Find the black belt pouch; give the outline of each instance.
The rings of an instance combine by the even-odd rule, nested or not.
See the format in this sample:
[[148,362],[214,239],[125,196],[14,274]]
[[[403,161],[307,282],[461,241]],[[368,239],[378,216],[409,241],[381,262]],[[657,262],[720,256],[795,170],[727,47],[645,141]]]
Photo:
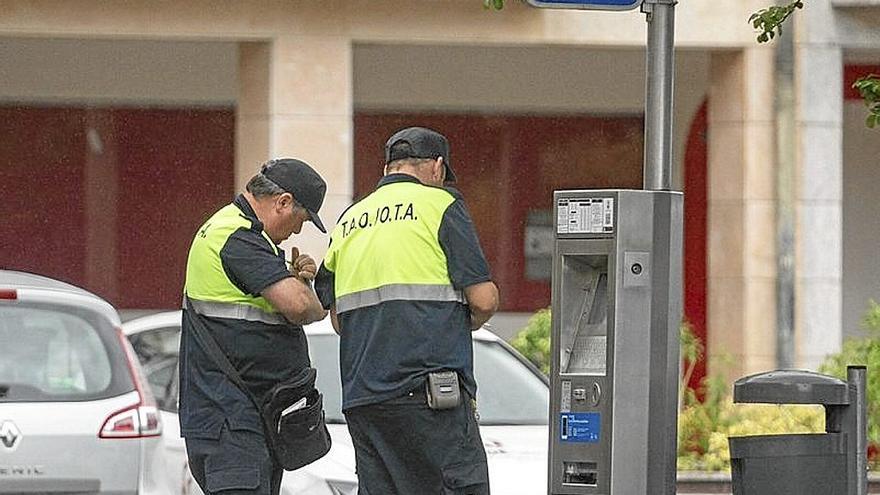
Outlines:
[[[325,423],[325,416],[323,408],[323,395],[315,388],[316,370],[312,368],[307,368],[295,377],[272,388],[264,398],[261,410],[268,442],[276,461],[286,470],[294,470],[304,466],[324,456],[331,448],[331,439]],[[294,410],[285,411],[304,399],[306,404]]]

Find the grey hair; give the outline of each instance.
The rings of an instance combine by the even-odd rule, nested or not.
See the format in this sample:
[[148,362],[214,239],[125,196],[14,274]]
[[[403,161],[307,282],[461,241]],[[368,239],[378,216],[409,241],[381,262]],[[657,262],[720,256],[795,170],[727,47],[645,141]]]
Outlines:
[[260,172],[254,175],[249,181],[246,186],[246,190],[251,193],[254,197],[259,198],[279,195],[287,192]]
[[397,170],[404,166],[420,167],[421,165],[429,163],[433,163],[436,159],[426,158],[403,158],[394,161],[387,164],[388,170]]

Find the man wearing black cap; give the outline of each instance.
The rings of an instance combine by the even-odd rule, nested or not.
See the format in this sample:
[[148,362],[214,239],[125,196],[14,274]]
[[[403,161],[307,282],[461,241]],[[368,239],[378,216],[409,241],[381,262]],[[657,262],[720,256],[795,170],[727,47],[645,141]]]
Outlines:
[[480,328],[497,309],[498,295],[469,214],[458,191],[443,185],[454,180],[446,137],[432,130],[414,126],[397,132],[387,142],[385,175],[374,192],[345,211],[331,234],[331,244],[314,283],[324,308],[330,310],[333,324],[340,336],[340,362],[343,390],[343,408],[354,445],[360,493],[389,495],[436,494],[489,494],[486,458],[475,417],[476,385],[473,374],[473,352],[470,331]]
[[288,270],[283,252],[278,244],[301,230],[304,222],[311,221],[322,233],[326,231],[318,215],[326,190],[326,182],[307,164],[297,159],[285,158],[267,161],[232,203],[219,210],[198,229],[190,250],[187,264],[180,350],[180,390],[179,413],[181,435],[185,438],[190,469],[205,494],[221,493],[278,494],[283,471],[273,460],[267,448],[259,413],[246,394],[233,383],[201,345],[192,325],[206,328],[235,368],[254,397],[260,398],[275,385],[291,378],[310,365],[307,342],[301,325],[323,319],[326,315],[310,285],[316,271],[316,264],[311,257],[293,248],[292,265]]

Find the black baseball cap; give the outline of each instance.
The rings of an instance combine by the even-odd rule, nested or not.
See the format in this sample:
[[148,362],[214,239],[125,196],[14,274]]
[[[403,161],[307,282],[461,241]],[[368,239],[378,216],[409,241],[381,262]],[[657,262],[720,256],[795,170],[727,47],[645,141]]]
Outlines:
[[[388,139],[385,145],[385,164],[401,159],[414,158],[435,159],[442,156],[446,171],[445,182],[455,182],[456,177],[450,165],[449,150],[449,143],[445,136],[431,129],[420,127],[410,127],[398,131]],[[398,147],[391,149],[399,143],[408,143],[408,147]]]
[[303,161],[293,158],[281,158],[268,161],[262,165],[261,172],[266,178],[293,195],[295,200],[307,210],[310,219],[321,232],[326,233],[326,229],[318,214],[323,202],[326,191],[326,183],[314,169]]

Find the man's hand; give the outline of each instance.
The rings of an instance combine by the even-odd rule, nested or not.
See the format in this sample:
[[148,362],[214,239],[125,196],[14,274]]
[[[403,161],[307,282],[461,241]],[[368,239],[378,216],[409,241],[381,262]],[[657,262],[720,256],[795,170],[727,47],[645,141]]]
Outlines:
[[337,334],[341,336],[341,330],[339,322],[335,304],[330,307],[329,313],[331,318],[331,324]]
[[498,290],[493,282],[489,281],[472,285],[464,288],[464,294],[471,313],[471,330],[476,331],[498,310],[499,298]]
[[310,256],[306,254],[300,254],[297,247],[291,247],[291,258],[293,261],[289,263],[291,273],[300,280],[307,281],[313,281],[317,272],[317,265],[314,259]]

